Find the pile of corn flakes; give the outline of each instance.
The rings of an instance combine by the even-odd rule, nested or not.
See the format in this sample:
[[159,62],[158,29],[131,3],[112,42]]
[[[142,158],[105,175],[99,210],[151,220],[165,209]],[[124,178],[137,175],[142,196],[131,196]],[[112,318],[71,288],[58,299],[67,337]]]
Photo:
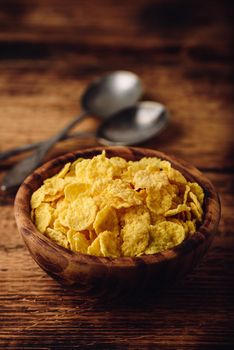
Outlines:
[[171,166],[170,162],[156,158],[143,158],[138,161],[128,161],[119,157],[107,158],[104,150],[101,154],[89,159],[78,159],[72,163],[67,163],[58,174],[45,180],[43,185],[31,196],[31,212],[32,218],[38,230],[60,245],[77,252],[104,257],[140,256],[144,254],[153,254],[173,247],[179,244],[186,238],[195,233],[197,224],[202,222],[204,193],[201,187],[196,183],[188,182],[182,174]]

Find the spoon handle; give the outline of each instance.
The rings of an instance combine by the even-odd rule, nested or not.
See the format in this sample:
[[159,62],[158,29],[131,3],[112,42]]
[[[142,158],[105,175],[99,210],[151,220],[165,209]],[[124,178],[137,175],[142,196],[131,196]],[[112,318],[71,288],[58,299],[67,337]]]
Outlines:
[[1,191],[13,191],[17,189],[27,176],[39,166],[42,164],[44,158],[50,149],[59,141],[63,139],[70,129],[74,127],[77,123],[84,119],[86,115],[86,112],[83,112],[80,116],[76,117],[65,127],[59,132],[55,135],[40,144],[32,155],[24,159],[18,163],[7,173],[3,179],[1,186]]
[[[0,161],[3,161],[8,159],[9,158],[25,152],[30,151],[37,148],[39,146],[46,141],[39,141],[41,142],[37,142],[23,145],[12,148],[5,151],[0,152]],[[77,133],[67,134],[59,141],[75,138],[78,137],[82,137],[93,136],[93,133],[85,132],[75,132]]]
[[0,152],[0,161],[2,161],[6,160],[11,157],[34,149],[41,145],[42,142],[34,142],[36,143],[27,144],[23,145]]

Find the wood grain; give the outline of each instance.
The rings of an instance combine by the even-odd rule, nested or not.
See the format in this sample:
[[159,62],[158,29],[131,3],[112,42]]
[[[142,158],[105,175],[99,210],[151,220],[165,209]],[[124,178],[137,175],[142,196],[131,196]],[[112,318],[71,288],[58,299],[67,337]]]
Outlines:
[[[156,299],[148,299],[140,302],[132,300],[129,304],[122,305],[105,302],[95,303],[61,287],[38,268],[29,255],[16,229],[10,197],[1,198],[0,229],[0,347],[12,349],[32,348],[41,349],[203,349],[230,349],[233,345],[234,310],[233,295],[234,282],[233,267],[234,234],[233,227],[233,173],[234,169],[233,152],[233,80],[232,17],[233,5],[227,0],[220,1],[182,0],[121,0],[117,2],[106,0],[95,2],[68,0],[0,0],[0,150],[45,138],[65,125],[80,109],[78,101],[87,83],[100,74],[116,69],[129,69],[141,75],[146,87],[146,99],[157,100],[166,104],[171,112],[171,123],[162,135],[143,145],[183,158],[203,170],[213,183],[220,194],[222,207],[222,219],[211,249],[207,257],[191,276]],[[61,143],[49,154],[48,158],[70,151],[96,145],[96,140],[87,139]],[[91,118],[78,129],[95,129],[98,120]],[[1,176],[18,157],[0,165]]]

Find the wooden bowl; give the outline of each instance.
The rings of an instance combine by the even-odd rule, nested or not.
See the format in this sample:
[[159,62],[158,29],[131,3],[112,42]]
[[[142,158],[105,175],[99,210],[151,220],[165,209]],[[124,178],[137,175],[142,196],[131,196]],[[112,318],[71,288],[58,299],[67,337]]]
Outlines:
[[205,191],[204,212],[204,219],[197,231],[193,236],[174,248],[160,253],[138,257],[130,257],[112,258],[92,256],[71,251],[58,245],[39,232],[31,220],[30,215],[30,199],[33,192],[40,187],[45,179],[59,172],[66,162],[72,162],[79,157],[90,158],[102,152],[103,146],[67,154],[51,161],[43,165],[24,181],[17,194],[15,202],[15,215],[18,228],[32,256],[42,269],[63,285],[75,287],[81,293],[87,293],[93,295],[99,295],[105,293],[109,295],[124,295],[132,292],[157,289],[182,277],[195,267],[207,250],[217,229],[220,217],[220,203],[216,191],[208,179],[194,167],[183,161],[154,150],[140,148],[120,147],[105,147],[107,157],[120,156],[128,160],[138,160],[144,157],[157,157],[170,161],[174,168],[178,169],[189,181],[197,181]]

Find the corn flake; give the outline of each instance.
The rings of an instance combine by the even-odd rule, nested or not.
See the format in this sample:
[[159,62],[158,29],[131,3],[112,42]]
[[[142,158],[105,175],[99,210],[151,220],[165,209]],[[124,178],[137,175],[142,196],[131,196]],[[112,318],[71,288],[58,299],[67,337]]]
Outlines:
[[144,225],[144,222],[142,222],[136,219],[129,224],[126,224],[121,231],[121,238],[123,242],[121,248],[123,256],[138,256],[143,254],[144,253],[149,241],[149,227]]
[[61,232],[51,228],[47,228],[46,231],[46,236],[55,242],[66,248],[70,247],[66,236],[61,233]]
[[94,201],[91,197],[80,197],[75,201],[70,204],[67,210],[66,222],[70,228],[76,231],[80,231],[82,230],[89,229],[94,221],[96,216],[97,209],[96,205]]
[[98,234],[104,231],[110,231],[118,235],[119,231],[118,220],[116,212],[114,208],[106,206],[97,213],[95,220],[93,224],[93,227],[97,234]]
[[204,196],[204,192],[200,185],[198,183],[192,182],[194,183],[188,182],[188,186],[190,187],[192,193],[194,193],[197,197],[201,205],[203,204]]
[[70,184],[69,184],[65,187],[64,192],[65,198],[68,202],[72,202],[76,200],[79,196],[79,195],[84,194],[89,192],[90,186],[89,184],[85,183],[72,183]]
[[44,199],[45,195],[44,187],[43,186],[41,187],[32,194],[31,201],[31,208],[34,209],[35,209],[40,206],[40,205]]
[[117,209],[130,207],[134,205],[140,205],[142,201],[141,198],[140,194],[131,187],[128,183],[124,182],[123,183],[120,179],[116,179],[109,183],[107,186],[103,191],[100,196],[99,201],[101,207],[108,205],[113,207]]
[[103,254],[101,250],[100,241],[100,237],[98,236],[90,245],[88,248],[87,253],[91,255],[102,256],[103,256]]
[[67,236],[68,241],[72,250],[75,251],[82,253],[87,253],[88,248],[90,243],[89,241],[84,234],[80,232],[76,232],[72,230],[69,230]]
[[157,215],[162,215],[166,213],[170,208],[172,204],[172,197],[170,193],[168,192],[166,188],[161,188],[163,189],[157,190],[153,189],[147,192],[146,204],[151,211]]
[[64,178],[67,173],[68,173],[70,169],[71,164],[70,162],[66,164],[65,165],[61,171],[57,174],[57,178]]
[[171,209],[169,210],[165,213],[165,217],[168,217],[176,215],[183,212],[189,211],[191,210],[187,205],[183,204],[179,204],[175,209]]
[[111,257],[115,258],[120,256],[120,238],[116,238],[116,234],[113,232],[109,231],[105,231],[101,233],[100,234],[97,239],[99,239],[100,245],[100,249],[103,257]]
[[39,231],[43,233],[46,231],[47,227],[49,227],[51,219],[52,219],[53,208],[47,203],[41,203],[35,210],[35,223]]
[[150,172],[146,170],[140,170],[134,175],[132,183],[133,183],[134,187],[136,190],[140,189],[149,188],[159,189],[163,186],[165,186],[169,184],[167,174],[160,172],[160,170],[152,172]]
[[56,231],[59,231],[65,235],[67,234],[68,230],[69,230],[67,226],[64,226],[61,222],[59,218],[56,218],[53,223],[53,226]]
[[150,242],[145,252],[147,254],[154,254],[171,248],[179,244],[184,240],[185,236],[185,232],[183,226],[177,223],[173,222],[166,221],[150,227]]

